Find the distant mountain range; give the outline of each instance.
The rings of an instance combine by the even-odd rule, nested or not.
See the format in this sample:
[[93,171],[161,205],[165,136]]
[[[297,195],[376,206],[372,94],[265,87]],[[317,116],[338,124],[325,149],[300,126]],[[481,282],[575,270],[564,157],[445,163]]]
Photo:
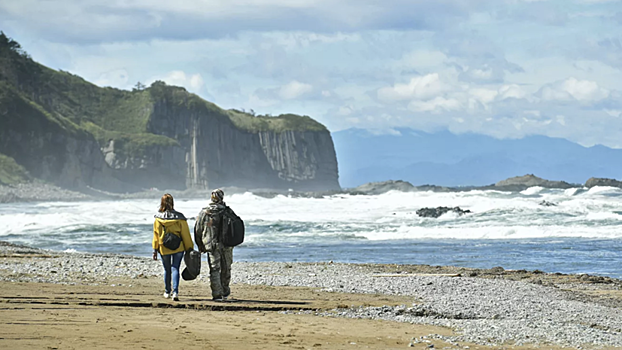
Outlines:
[[488,136],[476,134],[453,134],[448,131],[429,133],[406,128],[396,129],[397,133],[377,135],[363,129],[349,129],[332,133],[339,166],[340,185],[345,188],[358,186],[365,183],[389,180],[404,180],[416,185],[432,184],[443,186],[483,186],[495,183],[500,180],[518,175],[533,174],[543,178],[581,184],[591,177],[616,178],[622,177],[622,149],[614,149],[599,145],[591,147],[585,147],[564,139],[541,136],[531,136],[520,139],[498,139]]

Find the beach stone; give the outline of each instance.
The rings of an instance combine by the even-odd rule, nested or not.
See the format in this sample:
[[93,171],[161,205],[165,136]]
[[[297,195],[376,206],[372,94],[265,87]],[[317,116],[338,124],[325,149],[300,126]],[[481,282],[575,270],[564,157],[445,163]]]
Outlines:
[[[453,277],[431,274],[407,274],[397,277],[382,276],[377,264],[364,265],[337,263],[320,263],[234,262],[232,268],[232,283],[266,286],[309,287],[324,291],[410,296],[413,302],[410,306],[348,307],[326,311],[299,311],[324,317],[362,318],[448,327],[457,331],[456,335],[445,337],[430,335],[419,340],[428,344],[438,340],[455,343],[470,342],[482,345],[505,344],[552,344],[563,347],[622,347],[622,304],[614,300],[588,296],[602,290],[618,292],[622,287],[622,281],[598,276],[575,276],[574,281],[557,288],[547,278],[553,274],[530,272],[547,281],[541,285],[525,280],[507,279],[511,272],[500,267],[487,270],[478,270],[478,278]],[[31,259],[26,263],[0,262],[0,282],[32,282],[68,284],[110,285],[115,277],[141,276],[160,279],[162,267],[149,258],[114,254],[63,253],[24,247],[18,247],[0,243],[0,249],[6,257],[17,253],[45,255],[46,259]],[[393,271],[406,271],[406,267],[392,266]],[[422,266],[430,271],[438,271],[436,267]],[[208,278],[199,281],[208,287]],[[490,274],[494,270],[504,274]]]

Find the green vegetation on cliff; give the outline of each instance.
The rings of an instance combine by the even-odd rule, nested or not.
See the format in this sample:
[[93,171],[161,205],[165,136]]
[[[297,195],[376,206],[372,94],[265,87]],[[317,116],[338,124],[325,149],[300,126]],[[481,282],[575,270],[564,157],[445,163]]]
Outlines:
[[115,131],[107,130],[91,122],[85,122],[82,126],[94,135],[98,142],[102,147],[106,146],[109,140],[115,140],[115,152],[126,155],[140,156],[144,155],[145,151],[150,148],[156,146],[170,147],[175,146],[179,146],[179,143],[175,140],[165,136],[148,133],[139,133],[131,134]]
[[0,154],[0,184],[5,185],[11,185],[25,182],[29,181],[30,177],[28,173],[25,168],[20,165],[16,163],[14,159],[5,155]]
[[308,116],[300,116],[292,114],[283,114],[275,117],[262,115],[256,116],[233,109],[226,111],[229,117],[236,127],[251,132],[260,132],[271,131],[275,132],[292,131],[327,131],[326,127]]
[[[326,127],[307,116],[300,116],[292,114],[284,114],[276,117],[268,116],[258,116],[235,110],[224,110],[216,105],[204,100],[180,87],[170,86],[161,81],[157,81],[147,88],[128,91],[107,87],[101,88],[69,72],[56,71],[35,62],[22,50],[19,44],[0,32],[0,81],[7,82],[26,96],[31,96],[32,103],[40,105],[49,112],[53,112],[63,119],[68,119],[82,128],[88,121],[107,131],[121,133],[131,142],[135,134],[148,133],[148,123],[155,104],[166,101],[177,107],[216,117],[228,117],[236,127],[250,132],[267,131],[281,132],[286,130],[305,131],[326,131]],[[145,136],[139,136],[137,142],[142,143]],[[85,130],[93,131],[88,126]],[[166,144],[170,142],[160,139]]]
[[[259,116],[235,110],[225,110],[180,87],[170,86],[158,80],[149,87],[139,86],[131,91],[97,86],[76,75],[63,71],[56,71],[33,61],[17,42],[0,32],[0,123],[3,129],[0,134],[5,140],[0,140],[0,152],[12,157],[31,171],[32,176],[39,176],[31,170],[35,161],[27,159],[24,152],[14,145],[8,144],[8,136],[23,140],[28,137],[45,135],[46,139],[85,139],[96,140],[100,148],[107,147],[111,139],[115,141],[114,153],[120,156],[140,157],[154,147],[180,147],[178,130],[165,135],[153,134],[154,130],[163,131],[152,126],[158,112],[173,118],[184,113],[201,118],[218,119],[246,132],[327,131],[326,127],[307,116],[286,114],[275,117],[269,116]],[[63,149],[61,141],[55,143],[54,149],[44,145],[41,139],[36,147],[43,150],[42,157],[60,159],[67,150]],[[1,167],[9,167],[8,162],[2,162]],[[12,174],[11,179],[24,178]],[[38,143],[30,139],[31,144]]]

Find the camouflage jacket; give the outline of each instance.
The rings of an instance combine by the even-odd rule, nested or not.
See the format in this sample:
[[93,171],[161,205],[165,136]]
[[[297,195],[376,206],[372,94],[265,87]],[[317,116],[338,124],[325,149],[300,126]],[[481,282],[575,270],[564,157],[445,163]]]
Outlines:
[[212,252],[220,248],[221,244],[222,221],[222,213],[226,206],[224,203],[211,203],[208,207],[202,209],[197,218],[194,229],[194,237],[200,252]]

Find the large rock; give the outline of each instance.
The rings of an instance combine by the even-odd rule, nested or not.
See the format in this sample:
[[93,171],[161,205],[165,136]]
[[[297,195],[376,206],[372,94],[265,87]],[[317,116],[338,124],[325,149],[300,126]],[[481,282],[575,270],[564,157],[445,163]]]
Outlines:
[[347,191],[349,193],[356,194],[375,195],[385,193],[392,190],[406,192],[412,191],[416,188],[408,182],[400,180],[390,180],[388,181],[367,183]]
[[564,181],[552,181],[540,178],[532,174],[526,174],[528,175],[514,177],[503,180],[498,182],[494,185],[496,188],[500,188],[514,190],[520,190],[536,186],[547,188],[567,189],[568,188],[579,187],[579,185],[573,184],[568,183]]
[[622,182],[614,179],[604,178],[595,178],[591,177],[593,178],[588,179],[585,184],[585,187],[590,188],[597,186],[601,186],[614,187],[622,188]]

